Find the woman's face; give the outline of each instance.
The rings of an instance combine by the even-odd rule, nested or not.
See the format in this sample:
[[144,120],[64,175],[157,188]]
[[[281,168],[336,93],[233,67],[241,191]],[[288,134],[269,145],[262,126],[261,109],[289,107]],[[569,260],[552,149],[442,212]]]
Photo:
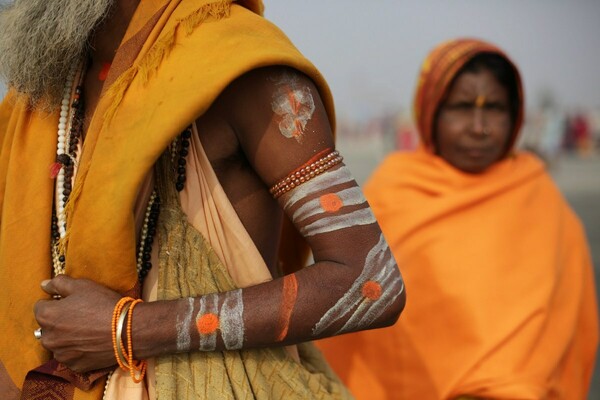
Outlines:
[[441,106],[437,116],[435,136],[436,153],[456,168],[468,173],[480,173],[502,158],[506,151],[512,128],[508,90],[503,86],[488,69],[483,68],[476,72],[464,72],[458,75],[450,89],[447,98]]

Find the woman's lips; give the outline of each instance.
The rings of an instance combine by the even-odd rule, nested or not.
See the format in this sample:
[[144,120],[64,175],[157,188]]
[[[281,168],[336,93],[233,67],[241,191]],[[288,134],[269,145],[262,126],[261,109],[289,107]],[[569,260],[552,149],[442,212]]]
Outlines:
[[485,156],[489,153],[490,149],[488,148],[468,147],[464,148],[460,150],[469,157],[474,158],[481,158]]

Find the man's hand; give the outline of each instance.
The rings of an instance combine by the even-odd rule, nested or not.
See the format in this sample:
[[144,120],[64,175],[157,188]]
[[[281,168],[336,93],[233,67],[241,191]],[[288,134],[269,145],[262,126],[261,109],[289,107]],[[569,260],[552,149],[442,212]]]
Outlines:
[[41,300],[37,302],[34,309],[35,317],[42,330],[42,336],[40,340],[42,346],[53,353],[55,359],[76,372],[84,372],[101,368],[116,364],[112,345],[111,324],[112,314],[114,307],[121,296],[116,292],[86,279],[74,279],[64,275],[60,275],[51,280],[42,282],[42,289],[51,295],[61,297],[57,300]]

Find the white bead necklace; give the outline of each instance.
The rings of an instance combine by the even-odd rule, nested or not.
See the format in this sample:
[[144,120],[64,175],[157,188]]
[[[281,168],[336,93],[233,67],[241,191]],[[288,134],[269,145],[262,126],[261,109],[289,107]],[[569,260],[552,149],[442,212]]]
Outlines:
[[[60,253],[58,244],[60,240],[65,238],[66,234],[67,224],[65,212],[66,202],[65,190],[67,181],[70,187],[73,184],[74,176],[68,179],[66,175],[65,167],[60,163],[60,159],[65,160],[66,156],[75,166],[77,155],[80,149],[78,144],[76,154],[69,154],[69,150],[71,142],[71,133],[76,115],[76,110],[73,104],[77,95],[76,92],[83,80],[83,63],[72,67],[68,74],[63,93],[63,98],[61,102],[60,114],[57,132],[57,161],[52,167],[53,169],[52,174],[56,174],[55,195],[55,204],[56,222],[59,238],[53,238],[52,253],[54,272],[55,275],[64,274],[64,258]],[[77,85],[74,84],[76,76],[79,79]]]
[[[81,152],[81,142],[77,140],[77,145],[72,147],[74,123],[83,123],[75,121],[77,117],[76,100],[80,101],[79,97],[78,88],[82,86],[84,75],[84,67],[83,63],[78,66],[72,67],[68,74],[64,89],[57,132],[57,162],[53,164],[51,174],[56,177],[55,194],[55,210],[56,218],[52,220],[56,226],[57,236],[52,238],[52,244],[51,248],[54,275],[65,274],[65,257],[60,251],[59,241],[65,238],[67,230],[67,221],[65,211],[69,193],[74,184],[78,156]],[[158,193],[154,190],[149,199],[141,232],[136,261],[138,274],[141,282],[149,271],[149,261],[144,254],[151,251],[153,235],[150,231],[155,228],[159,204]],[[66,171],[66,163],[72,164],[73,171],[69,177]]]
[[[74,80],[77,69],[74,66],[69,73],[65,87],[61,107],[58,129],[57,156],[65,154],[68,148],[67,138],[67,132],[70,132],[74,116],[74,111],[72,106],[74,86]],[[60,167],[56,180],[55,198],[57,209],[58,227],[61,239],[65,237],[66,231],[66,218],[64,211],[66,204],[63,199],[63,195],[65,183],[65,169]]]
[[[52,221],[57,225],[58,238],[53,236],[51,248],[54,275],[65,274],[65,260],[59,249],[59,241],[65,238],[67,229],[67,223],[65,211],[68,196],[65,195],[66,183],[73,187],[75,176],[74,172],[71,177],[67,177],[65,165],[60,161],[67,157],[76,169],[78,156],[81,152],[81,144],[78,140],[75,152],[70,151],[73,138],[71,135],[77,112],[74,106],[75,100],[78,95],[77,88],[83,84],[84,70],[84,64],[72,67],[68,74],[64,89],[57,132],[57,161],[52,167],[51,175],[56,178],[55,191],[55,207],[56,219]],[[151,243],[153,238],[149,231],[151,225],[156,224],[156,218],[152,218],[153,212],[157,214],[159,199],[155,189],[149,199],[142,228],[137,257],[137,271],[141,281],[149,270],[143,266],[149,261],[144,259],[144,252],[151,252]],[[102,398],[105,398],[113,372],[110,372],[107,377]],[[76,77],[78,82],[74,85]]]

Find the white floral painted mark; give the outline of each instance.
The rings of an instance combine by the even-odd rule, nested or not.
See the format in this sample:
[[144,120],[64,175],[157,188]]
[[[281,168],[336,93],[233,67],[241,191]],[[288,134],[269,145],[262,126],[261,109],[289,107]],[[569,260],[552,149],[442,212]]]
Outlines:
[[305,131],[306,125],[312,117],[315,110],[314,100],[309,86],[302,86],[298,81],[298,77],[285,72],[281,78],[276,81],[278,88],[273,95],[272,109],[280,118],[279,125],[279,129],[282,135],[288,138],[295,138],[300,144]]

